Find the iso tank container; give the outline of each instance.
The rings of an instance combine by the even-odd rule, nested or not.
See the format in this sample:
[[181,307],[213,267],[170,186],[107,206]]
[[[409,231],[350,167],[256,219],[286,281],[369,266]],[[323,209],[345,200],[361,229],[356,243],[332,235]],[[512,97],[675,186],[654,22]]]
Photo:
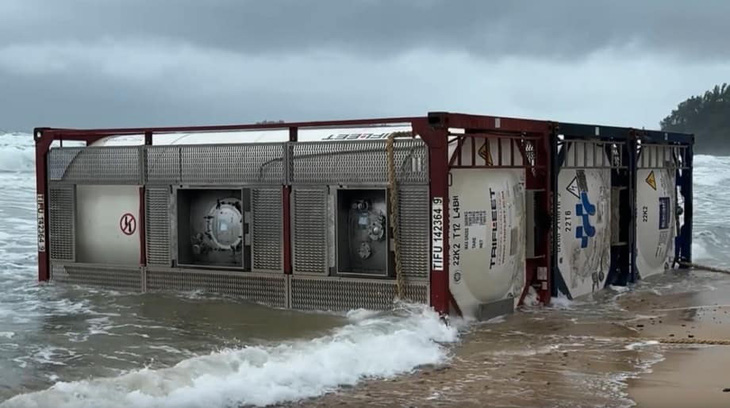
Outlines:
[[[552,122],[433,112],[425,117],[344,121],[177,128],[82,130],[40,129],[36,131],[38,174],[39,278],[133,290],[204,290],[234,295],[279,307],[325,310],[388,309],[396,299],[429,304],[442,313],[458,313],[471,318],[485,318],[510,312],[523,303],[549,303],[551,293],[578,297],[633,275],[633,229],[614,226],[629,218],[634,192],[627,180],[632,173],[630,141],[584,135]],[[69,146],[70,141],[85,141],[85,146]],[[67,145],[50,148],[61,139]]]
[[635,139],[636,161],[635,179],[636,191],[636,254],[635,271],[637,279],[645,278],[691,262],[692,182],[692,151],[693,139],[691,135],[650,131],[637,131]]
[[[79,130],[40,129],[36,135],[41,162],[39,188],[39,234],[40,278],[137,290],[205,290],[241,296],[283,308],[341,310],[358,307],[380,309],[390,307],[396,298],[430,304],[442,313],[459,312],[470,317],[485,317],[511,311],[532,290],[547,300],[547,227],[535,225],[534,213],[547,214],[547,178],[549,122],[439,113],[419,118],[198,128]],[[42,151],[62,138],[68,145]],[[69,140],[83,140],[89,145],[68,147]]]
[[[555,164],[555,225],[554,295],[575,298],[593,293],[609,285],[624,285],[677,266],[685,265],[691,257],[691,149],[693,138],[689,135],[672,134],[613,127],[556,123]],[[682,225],[685,231],[678,235]]]
[[632,192],[628,175],[630,166],[629,145],[630,129],[576,124],[561,123],[556,126],[555,151],[555,190],[554,203],[556,211],[554,223],[555,250],[556,254],[553,267],[554,281],[554,295],[575,298],[596,292],[630,273],[630,255],[632,243],[628,233],[632,222],[630,212]]

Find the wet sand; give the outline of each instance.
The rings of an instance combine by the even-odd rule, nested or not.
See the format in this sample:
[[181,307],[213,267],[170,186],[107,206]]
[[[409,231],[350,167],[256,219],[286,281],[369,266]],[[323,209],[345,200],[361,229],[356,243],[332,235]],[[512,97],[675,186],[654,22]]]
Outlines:
[[[667,347],[664,353],[664,360],[652,367],[652,372],[630,381],[629,394],[636,402],[638,407],[730,407],[730,345],[677,345]],[[663,315],[661,324],[658,319],[648,319],[644,329],[647,336],[655,337],[718,340],[730,340],[730,292],[725,285],[716,285],[713,289],[669,297],[670,302],[660,302],[669,308],[657,307],[650,311],[657,315]]]
[[338,390],[319,398],[286,405],[300,407],[364,406],[405,407],[457,406],[462,407],[695,407],[730,407],[730,392],[723,392],[723,388],[730,388],[730,346],[709,346],[656,344],[663,338],[730,339],[730,277],[707,274],[690,274],[676,273],[640,284],[632,291],[625,293],[608,290],[587,300],[573,302],[566,308],[524,310],[501,321],[472,326],[458,345],[453,347],[451,361],[442,367],[424,367],[411,374],[388,380],[369,380],[354,388]]
[[701,407],[705,408],[720,407],[730,407],[730,392],[723,392],[723,389],[730,389],[730,349],[726,346],[703,348],[691,347],[666,352],[666,360],[653,367],[653,372],[639,379],[630,381],[630,395],[637,403],[637,407]]

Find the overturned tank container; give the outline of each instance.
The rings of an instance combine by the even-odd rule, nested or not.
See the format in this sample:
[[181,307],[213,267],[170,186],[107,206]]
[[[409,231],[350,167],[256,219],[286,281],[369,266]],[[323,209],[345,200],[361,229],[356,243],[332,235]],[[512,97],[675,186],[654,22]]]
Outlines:
[[[553,296],[580,297],[593,293],[609,285],[626,285],[673,267],[685,265],[691,261],[691,160],[693,139],[691,135],[592,125],[558,123],[555,127],[555,169],[554,176],[556,216],[554,220],[555,258],[553,265]],[[684,233],[680,235],[680,217],[685,228]]]
[[634,181],[636,187],[635,274],[634,280],[648,277],[678,266],[691,262],[692,187],[692,138],[687,135],[647,131],[637,131],[635,137],[636,165]]
[[[386,309],[397,299],[429,304],[439,311],[483,319],[510,312],[523,302],[546,304],[560,290],[577,297],[624,278],[626,284],[634,280],[633,234],[627,227],[611,229],[617,218],[630,219],[634,189],[618,186],[633,176],[632,138],[590,140],[559,131],[554,122],[447,113],[432,113],[424,117],[301,123],[272,123],[232,126],[79,130],[40,128],[35,131],[37,151],[39,279],[144,291],[178,291],[201,290],[237,296],[278,307],[315,310]],[[651,272],[642,265],[641,276]]]

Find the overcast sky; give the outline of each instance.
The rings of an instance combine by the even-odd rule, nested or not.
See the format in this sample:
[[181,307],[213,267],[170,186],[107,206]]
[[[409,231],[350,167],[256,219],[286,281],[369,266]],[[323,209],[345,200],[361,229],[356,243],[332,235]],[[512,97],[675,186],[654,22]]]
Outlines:
[[36,126],[83,127],[239,123],[263,120],[309,120],[425,114],[429,110],[453,111],[654,128],[684,98],[730,80],[730,0],[577,0],[573,1],[397,0],[0,0],[0,129],[28,131]]

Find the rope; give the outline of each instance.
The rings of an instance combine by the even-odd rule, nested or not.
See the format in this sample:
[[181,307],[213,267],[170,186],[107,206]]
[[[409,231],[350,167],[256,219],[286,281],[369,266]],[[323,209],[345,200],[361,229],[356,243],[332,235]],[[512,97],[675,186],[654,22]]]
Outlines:
[[394,145],[395,137],[400,134],[393,133],[388,136],[386,144],[388,180],[389,202],[389,221],[393,239],[392,248],[394,255],[396,281],[397,297],[402,300],[405,298],[405,289],[406,283],[402,270],[399,240],[398,221],[398,190],[396,172]]
[[[723,339],[706,339],[684,338],[662,338],[654,341],[664,344],[675,344],[698,345],[721,345],[730,346],[730,339],[727,340]],[[730,274],[730,270],[709,266],[680,261],[679,264],[684,267],[726,274]]]
[[710,339],[678,338],[662,338],[655,341],[665,344],[686,344],[690,345],[694,344],[705,345],[723,345],[730,346],[730,340],[716,339]]
[[730,274],[730,269],[724,269],[716,267],[709,266],[691,263],[685,262],[680,261],[679,264],[684,267],[696,269],[704,270],[712,272],[722,273],[726,274]]

